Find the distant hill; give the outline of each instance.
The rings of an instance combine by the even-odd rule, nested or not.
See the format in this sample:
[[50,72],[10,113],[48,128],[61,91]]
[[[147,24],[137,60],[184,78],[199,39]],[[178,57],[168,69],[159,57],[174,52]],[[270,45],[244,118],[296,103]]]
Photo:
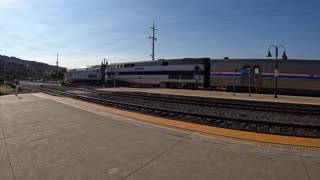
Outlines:
[[55,65],[54,66],[39,62],[20,59],[15,57],[10,57],[2,55],[0,55],[0,82],[4,80],[12,80],[16,78],[21,79],[42,79],[44,75],[54,71],[64,71],[67,69],[60,66],[58,70]]

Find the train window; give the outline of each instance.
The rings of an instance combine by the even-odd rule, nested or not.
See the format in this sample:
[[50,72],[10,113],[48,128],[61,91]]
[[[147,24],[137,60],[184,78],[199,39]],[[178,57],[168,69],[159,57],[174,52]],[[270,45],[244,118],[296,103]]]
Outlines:
[[97,75],[95,74],[90,74],[89,73],[88,78],[97,78]]
[[168,66],[168,62],[166,61],[164,62],[162,62],[162,66]]
[[124,68],[126,68],[130,67],[130,64],[126,64],[125,63]]
[[193,79],[194,78],[192,74],[183,74],[185,75],[181,75],[181,79]]
[[244,74],[248,74],[250,69],[251,69],[249,65],[245,65],[244,67],[243,65],[243,69],[242,73]]
[[169,79],[180,79],[180,75],[176,73],[170,73],[169,75]]
[[241,82],[243,83],[247,83],[248,82],[249,72],[248,70],[250,70],[250,66],[248,65],[244,65],[242,68],[241,74],[242,72],[241,77]]
[[130,64],[130,67],[135,67],[135,64]]
[[255,67],[254,69],[254,73],[257,74],[261,73],[260,72],[259,67]]

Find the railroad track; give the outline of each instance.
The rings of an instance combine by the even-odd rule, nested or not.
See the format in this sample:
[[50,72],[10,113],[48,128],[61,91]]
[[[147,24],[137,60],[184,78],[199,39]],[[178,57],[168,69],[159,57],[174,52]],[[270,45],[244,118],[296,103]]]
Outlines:
[[119,97],[135,99],[150,100],[161,102],[177,103],[208,107],[226,108],[231,109],[248,110],[253,111],[274,112],[283,113],[298,114],[315,115],[319,115],[320,117],[320,112],[319,110],[309,109],[301,109],[290,107],[291,108],[281,107],[274,107],[262,105],[254,104],[237,103],[233,103],[213,102],[196,100],[184,99],[172,97],[157,97],[157,94],[150,94],[146,96],[144,93],[144,95],[125,93],[120,92],[104,93],[103,92],[99,94],[101,97],[110,96],[115,96]]
[[[109,93],[100,94],[95,97],[91,96],[83,95],[67,92],[62,90],[52,89],[41,87],[27,87],[25,86],[23,87],[32,90],[36,92],[41,92],[57,96],[64,96],[77,99],[113,107],[126,110],[163,117],[175,120],[199,124],[203,125],[220,127],[255,132],[272,134],[294,136],[320,138],[320,125],[300,124],[281,122],[274,122],[259,120],[243,119],[218,116],[176,110],[158,107],[150,107],[152,106],[117,101],[103,98],[104,95],[115,96],[120,96],[123,98],[132,98],[132,95],[127,94]],[[183,100],[177,101],[169,99],[164,99],[163,102],[186,103],[190,105],[194,105],[194,103],[200,106],[205,106],[205,103],[200,102],[187,102]],[[152,97],[145,97],[137,96],[137,98],[151,100],[156,101],[160,101],[159,99]],[[257,111],[263,111],[262,108]],[[303,113],[309,113],[304,111]],[[293,113],[292,111],[287,113]],[[229,106],[228,108],[233,108]]]
[[[134,99],[149,100],[160,102],[175,103],[186,104],[195,106],[212,107],[231,109],[246,110],[253,111],[272,112],[296,114],[315,115],[320,115],[320,109],[310,109],[306,108],[306,109],[299,107],[300,108],[292,107],[281,107],[277,106],[277,107],[267,105],[263,105],[262,103],[256,104],[258,103],[251,104],[244,101],[239,101],[238,103],[215,101],[209,101],[196,99],[192,99],[192,100],[188,97],[179,98],[172,95],[164,95],[149,93],[145,93],[141,94],[137,93],[115,92],[98,91],[93,89],[77,88],[74,89],[84,90],[94,94],[96,93],[98,97],[104,98],[113,96],[114,97],[118,97]],[[61,90],[60,88],[55,90]],[[53,87],[56,88],[58,87]]]

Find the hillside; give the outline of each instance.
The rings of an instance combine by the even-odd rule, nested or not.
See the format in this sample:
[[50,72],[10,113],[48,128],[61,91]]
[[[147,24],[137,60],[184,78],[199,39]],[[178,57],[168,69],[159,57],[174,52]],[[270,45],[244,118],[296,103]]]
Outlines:
[[[0,81],[1,83],[4,79],[9,81],[12,80],[16,78],[21,80],[24,79],[41,79],[45,77],[43,76],[47,76],[52,74],[52,72],[56,72],[57,70],[56,66],[54,66],[39,62],[20,59],[15,57],[11,57],[0,55]],[[58,71],[62,73],[67,68],[59,67]],[[54,79],[57,77],[53,77]]]

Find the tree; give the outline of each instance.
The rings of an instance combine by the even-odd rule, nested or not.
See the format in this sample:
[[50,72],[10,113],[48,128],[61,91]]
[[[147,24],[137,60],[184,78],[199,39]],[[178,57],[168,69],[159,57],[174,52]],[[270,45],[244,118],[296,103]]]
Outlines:
[[43,77],[44,80],[62,80],[64,79],[64,75],[65,69],[60,69],[56,71],[47,72],[49,71],[44,72]]

